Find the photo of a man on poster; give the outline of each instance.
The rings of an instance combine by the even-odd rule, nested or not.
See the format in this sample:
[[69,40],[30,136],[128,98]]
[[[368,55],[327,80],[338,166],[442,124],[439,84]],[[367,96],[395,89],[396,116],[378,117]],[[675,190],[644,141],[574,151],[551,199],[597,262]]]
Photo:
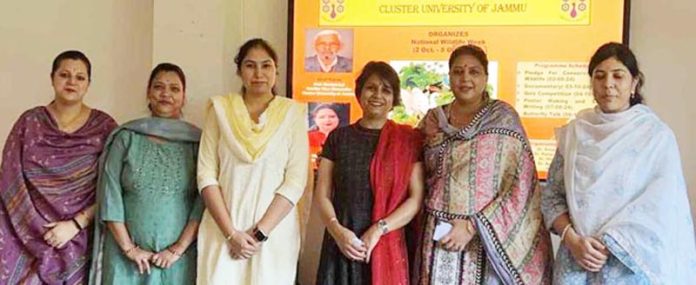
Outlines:
[[352,31],[348,30],[333,30],[329,29],[323,30],[312,29],[307,31],[307,40],[311,40],[311,44],[306,45],[312,48],[307,50],[310,55],[306,57],[304,63],[305,71],[310,72],[341,73],[352,72],[352,59],[351,52]]

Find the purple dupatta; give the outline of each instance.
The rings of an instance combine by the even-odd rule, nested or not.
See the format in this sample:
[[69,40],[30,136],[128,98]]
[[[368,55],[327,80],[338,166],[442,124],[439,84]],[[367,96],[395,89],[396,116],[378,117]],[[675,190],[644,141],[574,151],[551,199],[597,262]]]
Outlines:
[[107,136],[118,125],[110,116],[93,108],[86,124],[72,134],[60,131],[55,121],[50,115],[46,107],[40,106],[29,110],[22,114],[13,127],[5,144],[0,171],[0,245],[0,284],[15,284],[39,278],[43,284],[69,284],[84,283],[86,275],[89,249],[88,241],[91,231],[85,230],[81,231],[61,249],[54,249],[45,242],[42,237],[47,230],[44,225],[53,222],[71,219],[81,211],[95,203],[98,160]]

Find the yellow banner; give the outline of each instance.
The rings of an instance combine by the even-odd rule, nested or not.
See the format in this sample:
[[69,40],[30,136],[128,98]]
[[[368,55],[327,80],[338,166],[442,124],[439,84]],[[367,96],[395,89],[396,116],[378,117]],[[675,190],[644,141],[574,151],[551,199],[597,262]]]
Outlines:
[[576,25],[590,25],[590,0],[479,0],[430,0],[424,1],[402,0],[323,0],[319,2],[320,17],[319,22],[321,26],[510,26],[555,25],[561,26]]

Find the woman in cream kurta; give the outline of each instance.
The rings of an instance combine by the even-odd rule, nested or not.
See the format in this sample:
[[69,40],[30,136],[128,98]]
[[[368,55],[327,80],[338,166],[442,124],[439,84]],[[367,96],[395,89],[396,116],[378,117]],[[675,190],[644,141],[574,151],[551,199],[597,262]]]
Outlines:
[[[222,189],[223,199],[236,229],[250,229],[260,220],[276,195],[280,195],[295,204],[303,193],[306,181],[308,166],[308,139],[305,107],[288,99],[276,96],[261,116],[259,124],[252,123],[240,94],[212,97],[200,147],[198,178],[199,190],[216,183]],[[296,207],[279,223],[255,255],[248,259],[231,259],[225,237],[208,211],[204,213],[199,231],[198,244],[198,284],[294,284],[297,262],[300,246],[300,227]],[[249,136],[258,138],[255,142]]]

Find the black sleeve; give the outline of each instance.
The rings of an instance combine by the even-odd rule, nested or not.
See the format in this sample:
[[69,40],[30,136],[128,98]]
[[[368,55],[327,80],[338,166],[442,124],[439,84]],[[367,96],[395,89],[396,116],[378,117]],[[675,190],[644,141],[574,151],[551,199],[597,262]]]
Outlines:
[[338,128],[330,133],[323,146],[321,154],[319,156],[326,159],[333,161],[336,161],[337,147],[337,143],[340,131]]

